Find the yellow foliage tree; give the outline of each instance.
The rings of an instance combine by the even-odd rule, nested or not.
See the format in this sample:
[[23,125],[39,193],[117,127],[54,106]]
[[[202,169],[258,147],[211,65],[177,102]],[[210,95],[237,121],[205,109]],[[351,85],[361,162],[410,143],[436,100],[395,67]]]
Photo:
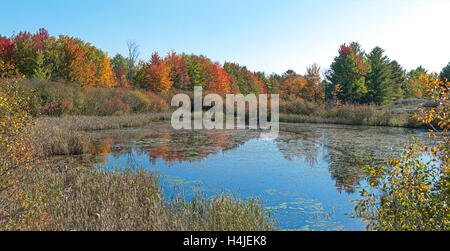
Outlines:
[[450,230],[450,189],[449,148],[448,130],[450,129],[449,108],[449,99],[450,82],[439,81],[437,76],[422,75],[420,80],[424,85],[425,95],[435,104],[431,106],[422,106],[414,117],[431,128],[427,140],[422,142],[414,138],[412,143],[404,148],[404,152],[398,157],[394,156],[387,161],[388,166],[378,167],[366,166],[370,187],[361,191],[362,199],[355,201],[357,214],[367,222],[369,229],[386,230]]
[[304,93],[302,93],[302,92],[307,84],[307,80],[305,78],[301,77],[291,76],[287,76],[285,80],[281,83],[279,89],[281,98],[293,100],[297,98],[304,98]]
[[45,213],[43,210],[43,199],[39,191],[42,189],[39,184],[35,182],[32,173],[32,168],[38,163],[37,155],[34,150],[30,131],[32,123],[32,118],[30,114],[29,100],[28,96],[23,94],[18,87],[18,82],[24,78],[14,68],[14,67],[0,60],[0,230],[38,230],[45,227]]
[[101,62],[99,69],[99,75],[97,83],[97,86],[106,87],[112,87],[116,86],[116,83],[114,75],[113,69],[110,58],[107,53],[105,53]]

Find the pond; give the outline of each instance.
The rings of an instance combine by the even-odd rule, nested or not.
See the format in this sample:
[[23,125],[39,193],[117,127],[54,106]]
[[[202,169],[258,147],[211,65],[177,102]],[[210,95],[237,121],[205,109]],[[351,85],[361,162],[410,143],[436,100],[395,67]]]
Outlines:
[[426,137],[426,131],[398,128],[311,124],[280,124],[281,131],[277,140],[264,140],[259,138],[260,131],[252,130],[173,130],[169,122],[157,122],[146,127],[94,132],[91,136],[96,140],[96,148],[102,158],[102,167],[108,170],[135,166],[158,172],[166,196],[182,191],[187,199],[197,190],[211,196],[223,192],[228,192],[243,199],[258,196],[276,221],[281,230],[364,230],[365,226],[360,220],[352,217],[354,205],[351,201],[360,197],[356,187],[366,184],[361,167],[368,157],[373,164],[380,164],[387,156],[400,153],[403,145],[413,135],[418,138]]

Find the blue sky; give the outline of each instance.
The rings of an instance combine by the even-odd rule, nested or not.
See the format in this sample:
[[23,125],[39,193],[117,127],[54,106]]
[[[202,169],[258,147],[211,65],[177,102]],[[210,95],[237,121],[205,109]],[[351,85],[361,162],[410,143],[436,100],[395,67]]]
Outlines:
[[432,71],[440,71],[450,60],[450,21],[448,17],[450,9],[450,1],[446,0],[370,0],[337,1],[305,0],[274,1],[260,0],[202,0],[152,1],[114,0],[78,1],[64,0],[52,1],[19,0],[2,2],[0,34],[6,36],[25,30],[35,32],[41,27],[45,28],[53,35],[63,34],[78,37],[93,44],[111,55],[118,53],[126,54],[126,44],[130,39],[140,44],[141,58],[147,60],[154,50],[165,56],[169,51],[203,54],[218,62],[231,61],[248,66],[250,70],[281,73],[288,69],[292,69],[300,73],[304,73],[306,66],[316,62],[324,69],[328,68],[336,54],[340,44],[358,41],[367,52],[377,45],[385,49],[388,56],[402,64],[407,70],[421,65]]

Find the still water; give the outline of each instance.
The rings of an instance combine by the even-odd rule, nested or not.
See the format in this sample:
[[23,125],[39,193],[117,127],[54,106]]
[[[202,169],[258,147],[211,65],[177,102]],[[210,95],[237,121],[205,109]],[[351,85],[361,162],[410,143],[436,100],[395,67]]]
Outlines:
[[255,130],[173,130],[168,122],[159,122],[141,128],[101,131],[91,135],[96,141],[96,147],[102,159],[102,167],[108,170],[117,168],[138,167],[158,172],[166,197],[181,190],[188,199],[193,192],[199,190],[209,195],[224,192],[228,192],[243,199],[258,196],[276,221],[280,229],[317,230],[362,230],[366,227],[360,220],[351,217],[354,204],[350,201],[359,198],[358,187],[366,184],[360,166],[367,158],[371,158],[371,163],[378,164],[388,156],[400,153],[403,145],[413,134],[418,138],[425,137],[426,131],[398,128],[370,127],[356,126],[307,124],[281,124],[281,131],[277,140],[265,140],[259,139],[260,132]]

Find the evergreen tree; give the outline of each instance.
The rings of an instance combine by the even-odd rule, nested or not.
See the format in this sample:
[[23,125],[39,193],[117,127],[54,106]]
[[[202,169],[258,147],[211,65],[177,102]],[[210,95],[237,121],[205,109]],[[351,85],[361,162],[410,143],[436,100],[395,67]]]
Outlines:
[[374,103],[378,105],[388,103],[392,101],[393,91],[393,83],[391,75],[391,67],[389,59],[383,55],[384,51],[381,47],[375,47],[369,54],[367,58],[370,65],[371,70],[367,73],[366,78],[366,84],[368,92],[366,98],[367,103]]
[[188,71],[188,75],[191,82],[190,86],[193,88],[195,86],[202,86],[202,88],[204,84],[204,80],[202,75],[201,66],[197,57],[193,55],[189,56],[185,56],[186,59],[185,64],[186,68]]
[[449,82],[450,80],[450,61],[442,70],[440,73],[440,77],[441,81],[444,81],[446,78]]
[[427,74],[428,71],[422,66],[420,66],[408,72],[407,77],[409,79],[419,79],[422,74]]
[[391,76],[393,88],[393,96],[392,96],[394,100],[398,100],[403,98],[404,94],[403,90],[406,83],[406,75],[405,71],[402,67],[398,62],[394,60],[390,63],[391,71]]
[[265,73],[263,72],[258,72],[256,73],[259,78],[264,82],[264,85],[271,94],[273,90],[273,87],[271,81],[267,78]]
[[49,69],[46,68],[44,64],[44,56],[42,52],[38,52],[35,60],[36,68],[35,66],[33,77],[37,79],[45,80],[49,80],[51,76]]

